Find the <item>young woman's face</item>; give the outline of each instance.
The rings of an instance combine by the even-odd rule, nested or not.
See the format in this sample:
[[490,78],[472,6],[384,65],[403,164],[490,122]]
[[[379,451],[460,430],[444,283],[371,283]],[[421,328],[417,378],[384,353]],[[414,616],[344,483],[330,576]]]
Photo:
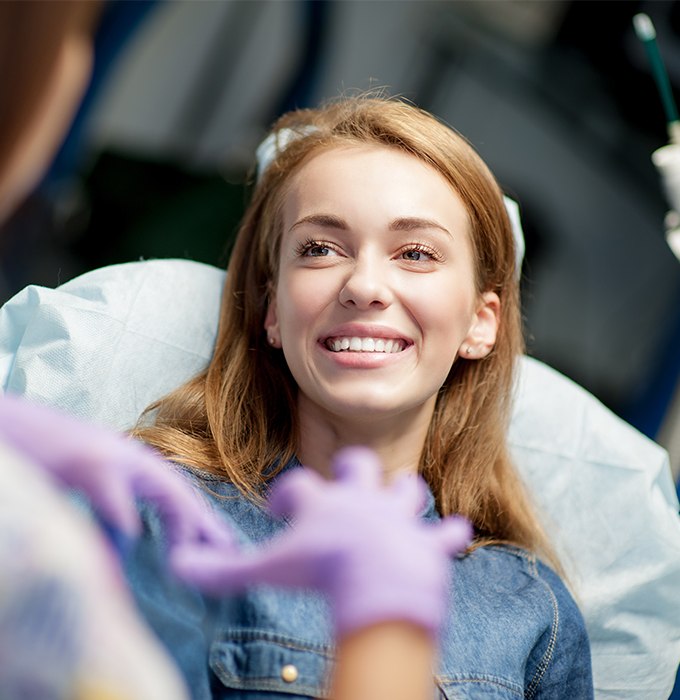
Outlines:
[[416,410],[431,414],[438,392],[458,355],[473,360],[487,355],[495,341],[499,304],[496,294],[476,292],[467,212],[458,196],[438,172],[416,158],[392,148],[376,146],[349,146],[325,151],[312,158],[294,177],[284,203],[280,269],[264,324],[272,344],[282,348],[291,372],[299,387],[299,409],[345,418],[382,417]]

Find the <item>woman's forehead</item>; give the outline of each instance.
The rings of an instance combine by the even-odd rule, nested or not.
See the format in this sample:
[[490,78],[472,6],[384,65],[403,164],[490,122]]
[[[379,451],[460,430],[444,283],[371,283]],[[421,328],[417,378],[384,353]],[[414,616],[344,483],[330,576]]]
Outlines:
[[351,208],[353,202],[371,199],[373,208],[377,210],[384,209],[394,216],[416,216],[439,215],[460,220],[469,221],[466,207],[455,188],[434,166],[398,147],[380,144],[346,143],[322,149],[312,154],[292,176],[284,194],[284,218],[309,214],[313,211],[321,211],[326,207],[333,209]]

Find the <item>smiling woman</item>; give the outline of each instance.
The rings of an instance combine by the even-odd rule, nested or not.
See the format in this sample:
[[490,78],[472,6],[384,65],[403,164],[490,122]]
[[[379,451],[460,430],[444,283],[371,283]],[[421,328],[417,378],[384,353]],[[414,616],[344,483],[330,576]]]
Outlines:
[[[379,453],[386,481],[421,474],[432,492],[422,517],[432,520],[458,512],[472,521],[476,538],[465,556],[450,561],[451,584],[434,678],[441,697],[592,697],[589,644],[579,610],[556,573],[560,568],[512,464],[506,442],[514,367],[522,346],[513,238],[501,191],[485,164],[462,137],[420,109],[398,100],[363,97],[284,115],[275,126],[268,142],[275,145],[261,172],[236,242],[223,295],[217,343],[207,370],[149,408],[135,433],[190,470],[245,542],[260,543],[280,528],[260,506],[281,475],[299,470],[329,475],[332,455],[345,445],[364,444]],[[148,557],[132,558],[129,567],[142,608],[177,658],[198,698],[219,697],[231,691],[242,697],[324,697],[329,662],[334,653],[332,630],[312,593],[293,597],[259,590],[221,604],[214,630],[207,631],[200,613],[208,604],[189,598],[185,607],[166,605],[162,571],[149,576]],[[307,674],[305,686],[293,687],[290,666]],[[341,646],[341,658],[366,657],[362,651]],[[414,640],[411,660],[427,661]],[[408,661],[391,665],[393,672],[408,672]],[[417,556],[404,544],[404,560]],[[281,674],[276,659],[287,661]]]
[[[314,435],[316,439],[300,441],[297,456],[304,463],[323,468],[338,447],[357,441],[401,455],[387,467],[396,471],[415,471],[434,411],[436,398],[462,348],[467,359],[486,357],[494,345],[500,305],[496,292],[477,295],[467,212],[447,181],[438,172],[415,157],[389,146],[353,146],[325,149],[308,160],[290,181],[283,206],[281,247],[278,276],[271,295],[264,324],[273,347],[281,347],[298,390],[297,407],[301,435]],[[367,431],[367,418],[388,418],[398,430],[378,431],[373,423]]]

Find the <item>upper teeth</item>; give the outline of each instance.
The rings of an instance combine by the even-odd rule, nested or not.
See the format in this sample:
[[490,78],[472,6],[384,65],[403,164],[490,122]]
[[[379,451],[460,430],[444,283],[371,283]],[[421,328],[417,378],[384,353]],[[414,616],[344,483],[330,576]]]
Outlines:
[[405,342],[400,339],[370,338],[372,337],[342,337],[340,338],[329,338],[326,342],[327,347],[334,352],[346,351],[363,352],[396,353],[403,350]]

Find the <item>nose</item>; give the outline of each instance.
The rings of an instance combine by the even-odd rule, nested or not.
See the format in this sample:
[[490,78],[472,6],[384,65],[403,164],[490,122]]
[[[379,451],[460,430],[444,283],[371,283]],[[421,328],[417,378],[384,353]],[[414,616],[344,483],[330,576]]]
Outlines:
[[365,260],[363,261],[356,261],[350,270],[339,293],[339,301],[343,306],[364,309],[388,307],[394,298],[388,270],[376,263]]

